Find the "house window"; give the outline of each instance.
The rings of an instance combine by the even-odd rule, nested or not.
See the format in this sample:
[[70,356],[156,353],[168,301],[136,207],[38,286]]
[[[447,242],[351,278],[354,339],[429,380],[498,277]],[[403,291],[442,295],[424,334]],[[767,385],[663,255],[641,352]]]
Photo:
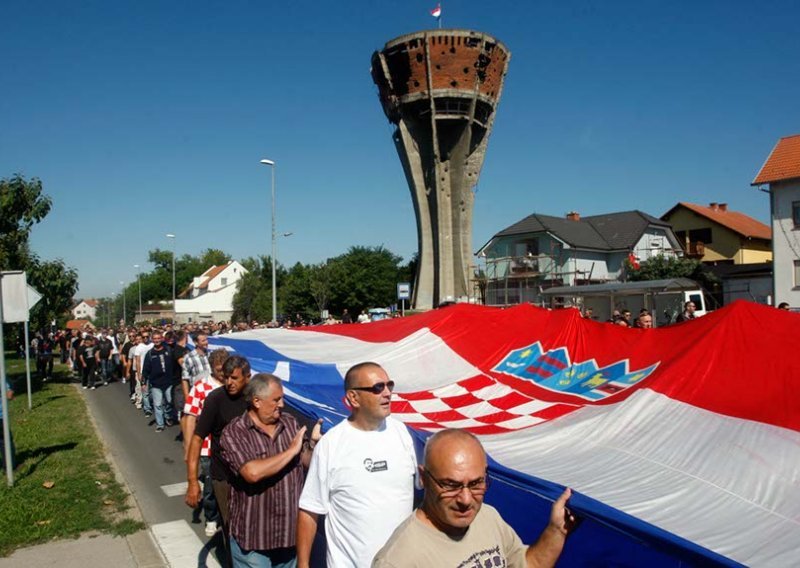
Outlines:
[[795,229],[800,229],[800,201],[796,201],[792,203],[792,215],[793,225]]
[[227,278],[221,278],[221,286],[226,286],[227,284]]
[[794,287],[796,288],[800,288],[800,260],[795,260],[794,263]]
[[696,242],[701,242],[704,244],[712,244],[712,237],[711,228],[705,228],[703,229],[694,229],[689,231],[689,241],[693,243]]

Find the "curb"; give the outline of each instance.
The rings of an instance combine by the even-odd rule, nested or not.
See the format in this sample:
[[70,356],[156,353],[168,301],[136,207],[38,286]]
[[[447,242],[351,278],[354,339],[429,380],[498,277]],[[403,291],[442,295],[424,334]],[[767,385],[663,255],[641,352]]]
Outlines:
[[[171,568],[163,552],[157,544],[151,530],[148,526],[146,529],[125,537],[126,542],[135,563],[141,568]],[[85,396],[79,384],[72,385],[80,394],[85,406],[89,420],[102,447],[103,457],[110,466],[116,480],[124,489],[127,495],[126,500],[127,510],[122,514],[133,520],[144,523],[144,519],[139,506],[125,478],[109,450],[96,421],[87,403]]]

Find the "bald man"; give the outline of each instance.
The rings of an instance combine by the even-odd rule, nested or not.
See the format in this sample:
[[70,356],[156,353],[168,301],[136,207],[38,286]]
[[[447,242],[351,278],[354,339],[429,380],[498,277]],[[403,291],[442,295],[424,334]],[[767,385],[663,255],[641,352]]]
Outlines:
[[486,454],[477,438],[465,430],[450,429],[439,432],[430,438],[425,449],[424,466],[419,467],[424,483],[425,493],[422,506],[400,525],[374,559],[372,568],[401,568],[441,566],[544,567],[554,566],[562,551],[566,537],[575,525],[575,519],[565,506],[572,492],[568,489],[553,503],[549,523],[535,544],[526,547],[516,533],[500,516],[496,509],[482,503],[488,486]]
[[365,362],[352,367],[345,375],[345,395],[351,411],[350,417],[330,429],[316,446],[299,503],[297,542],[298,568],[308,568],[319,515],[325,515],[325,532],[327,544],[327,567],[332,568],[362,568],[370,565],[375,554],[398,526],[413,510],[414,481],[417,465],[413,442],[405,424],[391,417],[391,401],[394,384],[384,369],[375,363]]

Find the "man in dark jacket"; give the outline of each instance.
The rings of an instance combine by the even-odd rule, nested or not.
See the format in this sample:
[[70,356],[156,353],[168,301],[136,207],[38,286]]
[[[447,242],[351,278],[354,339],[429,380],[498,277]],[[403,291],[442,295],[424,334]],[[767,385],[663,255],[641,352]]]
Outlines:
[[174,363],[172,351],[163,342],[163,337],[160,331],[152,332],[153,347],[144,355],[143,372],[143,377],[151,395],[155,411],[156,425],[156,432],[164,431],[165,424],[171,427],[177,419],[173,416],[172,395],[173,367]]

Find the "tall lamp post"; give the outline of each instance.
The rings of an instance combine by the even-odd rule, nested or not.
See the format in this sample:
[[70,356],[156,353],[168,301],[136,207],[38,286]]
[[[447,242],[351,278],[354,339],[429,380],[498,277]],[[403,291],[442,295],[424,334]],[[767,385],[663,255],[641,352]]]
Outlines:
[[272,269],[272,323],[277,325],[277,304],[276,281],[276,195],[275,172],[276,165],[273,160],[265,159],[261,159],[260,163],[271,167],[271,179],[272,215],[272,229],[271,233],[272,255],[271,261]]
[[139,272],[140,265],[136,264],[135,263],[134,268],[137,269],[138,291],[138,304],[139,306],[138,311],[139,315],[139,319],[141,319],[142,313],[142,304],[141,287],[140,270]]
[[120,280],[120,284],[122,287],[123,311],[122,314],[123,328],[127,328],[126,319],[126,293],[125,282]]
[[172,293],[173,315],[172,322],[175,323],[176,315],[176,288],[175,265],[175,243],[176,235],[171,233],[167,233],[166,237],[172,240]]

